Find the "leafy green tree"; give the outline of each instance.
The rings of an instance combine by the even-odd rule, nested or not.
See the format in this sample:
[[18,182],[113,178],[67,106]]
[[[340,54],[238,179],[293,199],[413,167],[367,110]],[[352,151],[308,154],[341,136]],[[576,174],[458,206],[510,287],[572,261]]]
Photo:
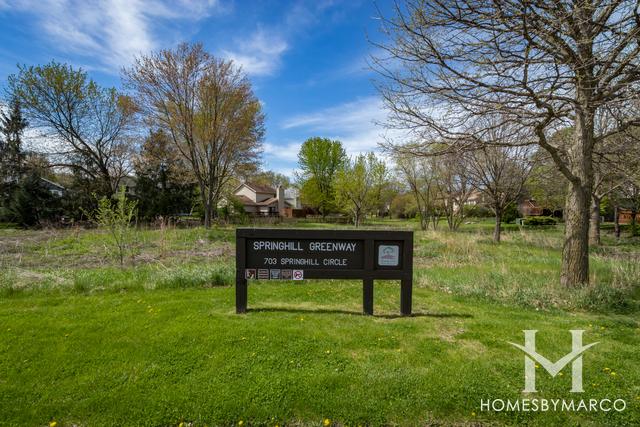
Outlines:
[[347,161],[346,153],[340,141],[317,137],[313,137],[305,141],[302,145],[298,155],[299,165],[301,171],[298,177],[299,184],[301,191],[301,198],[303,203],[319,210],[323,217],[335,208],[335,197],[334,182],[337,172],[344,166]]
[[392,200],[390,206],[390,213],[392,217],[399,218],[411,218],[415,217],[418,212],[415,199],[412,193],[400,193],[395,196]]
[[20,66],[18,73],[9,77],[9,90],[20,103],[30,123],[51,138],[52,150],[56,154],[52,159],[54,166],[63,166],[73,171],[76,176],[84,180],[83,187],[94,186],[97,194],[109,196],[118,190],[121,179],[129,173],[132,144],[128,136],[136,110],[136,106],[131,99],[118,93],[115,88],[102,88],[87,76],[86,72],[66,64],[53,62],[40,66]]
[[286,175],[270,170],[265,171],[260,171],[256,173],[250,175],[247,179],[247,181],[260,185],[270,186],[271,187],[276,188],[280,185],[286,188],[292,187],[291,180]]
[[379,203],[382,191],[388,184],[388,171],[383,161],[377,159],[373,153],[359,155],[352,161],[347,162],[336,174],[335,182],[336,196],[338,205],[352,216],[355,226],[358,227],[365,216],[373,211]]
[[253,91],[251,83],[242,70],[233,61],[217,58],[206,52],[202,44],[190,44],[182,43],[172,50],[166,49],[137,58],[132,68],[125,71],[125,82],[136,94],[136,98],[147,120],[166,131],[174,144],[190,167],[192,175],[197,180],[203,210],[205,227],[209,228],[217,212],[218,205],[231,180],[246,170],[254,168],[257,162],[264,136],[264,114],[260,103]]

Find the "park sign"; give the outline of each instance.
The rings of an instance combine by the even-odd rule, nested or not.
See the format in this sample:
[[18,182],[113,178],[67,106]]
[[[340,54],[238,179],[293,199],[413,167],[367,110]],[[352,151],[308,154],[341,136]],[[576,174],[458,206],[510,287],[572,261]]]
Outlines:
[[413,260],[413,231],[325,230],[271,229],[237,228],[236,234],[236,313],[245,313],[247,309],[247,282],[253,280],[353,279],[363,281],[363,313],[373,315],[373,280],[400,280],[400,310],[402,315],[411,315]]

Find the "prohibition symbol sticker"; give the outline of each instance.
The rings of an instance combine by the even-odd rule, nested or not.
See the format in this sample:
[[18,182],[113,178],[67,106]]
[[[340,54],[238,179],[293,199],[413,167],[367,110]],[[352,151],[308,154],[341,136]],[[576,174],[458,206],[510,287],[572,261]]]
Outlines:
[[304,274],[303,270],[293,270],[293,280],[303,280],[304,276]]

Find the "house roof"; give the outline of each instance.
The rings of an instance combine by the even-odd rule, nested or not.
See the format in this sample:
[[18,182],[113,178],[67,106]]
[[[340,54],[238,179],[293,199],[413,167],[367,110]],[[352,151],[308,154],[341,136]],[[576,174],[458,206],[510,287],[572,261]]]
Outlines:
[[271,187],[257,184],[250,182],[246,182],[237,187],[235,191],[236,191],[244,185],[248,187],[254,191],[258,193],[264,193],[275,194],[276,190]]
[[252,201],[252,200],[245,196],[241,195],[235,195],[234,197],[245,206],[258,206],[258,203]]
[[[275,204],[277,204],[278,200],[276,197],[273,197],[265,200],[261,202],[255,202],[248,198],[248,197],[241,195],[237,195],[235,196],[243,205],[248,206],[269,206]],[[289,202],[285,201],[285,205],[292,206]]]
[[65,187],[55,182],[54,182],[42,177],[39,179],[51,187],[55,187],[57,189],[62,191],[66,190]]
[[526,199],[521,203],[526,204],[527,204],[532,207],[536,207],[535,208],[539,207],[535,200],[533,199]]
[[262,206],[267,206],[275,203],[277,204],[278,199],[275,197],[273,197],[257,203],[257,205]]

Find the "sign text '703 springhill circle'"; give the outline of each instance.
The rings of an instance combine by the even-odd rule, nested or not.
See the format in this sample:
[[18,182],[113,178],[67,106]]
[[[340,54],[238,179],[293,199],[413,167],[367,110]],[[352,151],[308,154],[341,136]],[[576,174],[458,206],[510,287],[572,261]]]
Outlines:
[[413,264],[413,232],[407,231],[324,230],[250,229],[236,229],[236,311],[243,314],[247,309],[247,281],[255,279],[262,280],[351,279],[363,280],[363,313],[373,315],[373,280],[401,280],[401,314],[411,315],[411,296]]

